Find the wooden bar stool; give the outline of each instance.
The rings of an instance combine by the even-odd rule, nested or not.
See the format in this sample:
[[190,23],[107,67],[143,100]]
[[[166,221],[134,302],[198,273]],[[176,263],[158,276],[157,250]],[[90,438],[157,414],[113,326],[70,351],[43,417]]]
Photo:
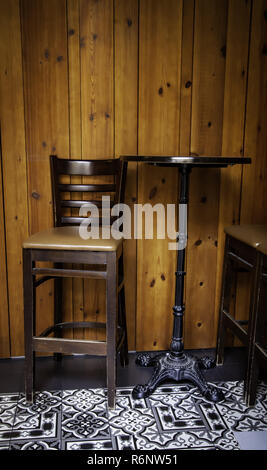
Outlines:
[[[115,405],[116,381],[116,351],[120,352],[121,361],[124,366],[128,363],[128,353],[123,270],[123,242],[118,231],[111,239],[85,239],[80,236],[78,225],[85,221],[85,218],[73,213],[86,204],[102,209],[100,194],[110,194],[111,206],[124,200],[127,164],[118,159],[98,160],[76,160],[62,159],[50,156],[54,214],[54,227],[32,235],[23,244],[24,313],[25,349],[25,389],[27,401],[33,401],[34,379],[34,360],[36,351],[71,354],[76,353],[106,356],[108,405],[112,409]],[[106,322],[62,322],[62,277],[77,277],[95,279],[104,279],[106,283]],[[35,325],[35,291],[38,286],[50,279],[55,279],[55,301],[54,324],[36,337]],[[92,341],[81,339],[62,338],[63,328],[106,328],[106,341]],[[92,223],[107,227],[116,217],[108,219],[107,214],[100,210]],[[66,183],[66,174],[68,182],[73,175],[82,177],[82,184]],[[38,261],[53,263],[52,267],[35,267]],[[80,264],[86,265],[86,269],[76,268]],[[79,194],[79,200],[72,197],[73,193]],[[97,178],[98,183],[91,181],[89,177]],[[93,192],[93,199],[88,197]],[[50,337],[51,332],[57,337]],[[66,207],[68,212],[63,213]],[[86,200],[82,195],[87,195]]]
[[249,348],[249,365],[246,383],[246,401],[249,406],[253,406],[255,403],[257,387],[258,383],[259,371],[261,368],[267,370],[267,243],[259,246],[257,250],[259,258],[255,305],[253,325],[253,331],[251,341]]
[[[253,314],[255,306],[255,301],[258,264],[258,254],[257,249],[262,243],[267,242],[267,225],[236,225],[225,228],[226,237],[225,244],[224,258],[221,299],[219,321],[217,337],[216,362],[217,365],[222,365],[224,361],[224,354],[226,335],[226,331],[229,330],[247,347],[247,353],[253,330]],[[235,298],[237,283],[237,274],[243,272],[250,273],[250,293],[249,314],[247,319],[235,319],[235,309],[231,298]]]

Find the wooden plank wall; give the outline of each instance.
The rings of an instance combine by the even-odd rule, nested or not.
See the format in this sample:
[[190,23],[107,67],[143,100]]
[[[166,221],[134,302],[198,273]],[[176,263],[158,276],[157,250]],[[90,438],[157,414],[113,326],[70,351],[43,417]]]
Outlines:
[[[23,61],[21,43],[21,27],[19,2],[12,0],[9,2],[1,2],[0,20],[1,24],[1,66],[0,95],[1,109],[0,113],[1,127],[2,161],[3,192],[5,223],[6,257],[8,294],[9,316],[9,330],[4,331],[5,337],[4,344],[9,345],[11,355],[23,355],[23,302],[22,279],[22,256],[21,245],[23,240],[28,234],[28,209],[29,205],[27,183],[27,160],[25,134],[25,111],[23,89],[23,71],[22,67]],[[5,259],[1,258],[1,264]]]
[[[23,355],[23,304],[21,250],[22,241],[29,234],[50,226],[52,219],[49,155],[53,153],[69,158],[94,158],[117,157],[123,154],[140,155],[247,155],[252,157],[253,165],[222,170],[195,170],[191,176],[186,291],[185,348],[215,347],[224,242],[223,226],[233,223],[267,223],[266,197],[267,165],[267,51],[267,0],[8,0],[0,0],[0,114],[1,136],[0,197],[0,356],[5,357]],[[130,350],[158,350],[168,348],[172,329],[172,309],[174,298],[174,279],[176,253],[168,250],[168,240],[157,240],[155,236],[153,240],[128,240],[125,245],[126,295]],[[175,203],[178,197],[179,183],[177,173],[168,168],[149,167],[134,163],[129,166],[125,201],[132,207],[136,203]],[[65,282],[64,297],[65,319],[103,319],[105,314],[104,282],[98,281],[69,280]],[[38,330],[50,324],[53,313],[53,286],[51,282],[40,287],[37,298]],[[238,307],[242,311],[244,303],[244,286],[240,283]],[[101,338],[96,331],[89,336]]]

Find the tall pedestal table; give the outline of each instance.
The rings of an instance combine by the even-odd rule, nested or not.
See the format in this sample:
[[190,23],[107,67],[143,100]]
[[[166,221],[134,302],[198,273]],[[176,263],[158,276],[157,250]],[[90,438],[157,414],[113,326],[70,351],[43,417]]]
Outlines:
[[214,366],[215,362],[211,359],[206,357],[198,359],[190,355],[184,350],[183,337],[183,322],[185,307],[183,299],[184,295],[185,258],[186,246],[185,240],[181,238],[181,232],[187,234],[187,210],[189,199],[188,195],[189,189],[189,177],[192,169],[198,167],[202,168],[204,172],[206,168],[222,168],[230,165],[251,163],[251,158],[231,157],[195,157],[171,156],[173,157],[157,156],[152,157],[146,156],[122,156],[123,161],[134,162],[141,162],[158,166],[178,167],[180,175],[179,216],[179,230],[177,264],[175,292],[175,304],[173,308],[174,321],[173,322],[173,332],[169,351],[162,354],[158,354],[154,357],[149,353],[140,353],[136,361],[140,366],[149,367],[153,366],[154,370],[152,376],[146,385],[135,385],[132,394],[135,399],[139,399],[144,398],[152,394],[157,387],[164,381],[171,380],[178,382],[182,380],[187,380],[198,386],[200,391],[205,398],[214,402],[222,401],[224,398],[223,392],[218,388],[207,383],[202,373],[201,369],[207,369]]

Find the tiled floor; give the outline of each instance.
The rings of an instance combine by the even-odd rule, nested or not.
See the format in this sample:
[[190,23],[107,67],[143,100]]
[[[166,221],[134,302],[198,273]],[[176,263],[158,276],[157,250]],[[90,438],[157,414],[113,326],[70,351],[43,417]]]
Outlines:
[[243,400],[243,381],[217,383],[225,392],[225,401],[216,404],[209,402],[202,397],[196,388],[188,384],[181,384],[161,387],[150,397],[144,400],[134,400],[131,395],[132,388],[120,388],[117,392],[116,409],[107,410],[106,392],[104,388],[55,391],[36,392],[34,405],[28,405],[22,393],[0,394],[0,448],[12,450],[112,450],[195,449],[239,450],[239,446],[234,436],[234,431],[267,431],[267,383],[262,383],[258,388],[257,401],[254,407],[248,409]]
[[[105,359],[88,357],[64,357],[60,363],[51,358],[38,358],[36,368],[36,392],[34,405],[27,405],[24,396],[24,358],[0,360],[0,450],[42,450],[46,449],[63,450],[103,450],[202,449],[219,449],[236,450],[240,448],[234,436],[234,431],[267,431],[267,381],[265,376],[258,390],[257,402],[253,408],[247,408],[243,400],[243,380],[245,368],[244,348],[231,348],[225,352],[225,365],[204,372],[207,380],[224,388],[226,392],[226,400],[220,403],[214,404],[204,399],[195,387],[187,383],[165,385],[160,387],[146,400],[133,400],[131,393],[134,385],[138,383],[146,383],[152,372],[152,368],[140,368],[135,363],[136,353],[129,354],[129,366],[123,369],[118,362],[117,379],[117,398],[115,410],[108,410],[105,389],[106,380]],[[214,357],[214,350],[194,351],[194,355],[200,357],[208,354]]]

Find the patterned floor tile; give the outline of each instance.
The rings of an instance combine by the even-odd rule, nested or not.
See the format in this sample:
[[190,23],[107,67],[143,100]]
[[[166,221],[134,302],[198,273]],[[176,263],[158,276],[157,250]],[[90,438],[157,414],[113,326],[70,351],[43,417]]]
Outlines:
[[102,439],[100,440],[81,440],[71,441],[67,441],[66,440],[64,449],[67,450],[88,450],[92,451],[105,450],[113,450],[112,440],[108,439]]
[[107,415],[106,411],[95,407],[94,411],[73,412],[63,413],[62,418],[62,438],[65,439],[101,439],[110,436],[109,431],[109,427]]
[[0,443],[7,442],[6,446],[8,446],[9,441],[11,437],[11,434],[14,422],[15,414],[18,400],[22,396],[19,394],[0,394]]
[[63,410],[66,411],[70,410],[83,411],[93,410],[95,406],[99,406],[101,405],[104,409],[106,406],[106,391],[103,389],[96,389],[92,390],[88,389],[82,389],[80,390],[67,390],[62,392],[62,398]]
[[18,441],[20,442],[15,441],[11,442],[10,446],[10,450],[28,450],[26,451],[33,450],[61,450],[61,442],[57,440],[53,441],[54,440],[50,441],[43,440],[39,439],[41,440],[34,440]]
[[24,396],[19,399],[17,404],[15,416],[12,429],[11,438],[13,440],[38,439],[55,438],[59,435],[59,431],[61,426],[61,394],[60,390],[55,392],[40,392],[35,394],[34,401],[32,404],[27,403]]
[[147,439],[144,435],[145,431],[148,429],[157,433],[157,427],[155,418],[152,410],[147,400],[134,400],[131,395],[131,389],[127,389],[123,390],[120,390],[117,395],[116,406],[115,410],[109,410],[109,418],[110,430],[115,449],[121,450],[144,449],[147,445]]
[[[106,392],[102,389],[98,389],[94,390],[74,390],[64,391],[62,397],[62,439],[65,441],[75,441],[69,445],[76,446],[78,445],[73,443],[78,439],[86,440],[95,440],[110,439],[110,435],[107,410],[106,401]],[[65,443],[65,448],[69,447],[67,443]]]
[[225,401],[218,403],[213,403],[203,398],[197,388],[189,384],[159,387],[148,399],[135,400],[132,396],[132,388],[122,388],[117,390],[115,410],[109,410],[107,406],[107,394],[105,389],[90,389],[40,392],[35,394],[34,404],[28,404],[23,394],[0,394],[0,450],[112,450],[194,449],[211,450],[238,450],[239,446],[233,431],[254,431],[267,430],[267,383],[261,383],[257,390],[257,400],[254,407],[247,408],[243,398],[243,382],[226,382],[216,384],[225,391]]

